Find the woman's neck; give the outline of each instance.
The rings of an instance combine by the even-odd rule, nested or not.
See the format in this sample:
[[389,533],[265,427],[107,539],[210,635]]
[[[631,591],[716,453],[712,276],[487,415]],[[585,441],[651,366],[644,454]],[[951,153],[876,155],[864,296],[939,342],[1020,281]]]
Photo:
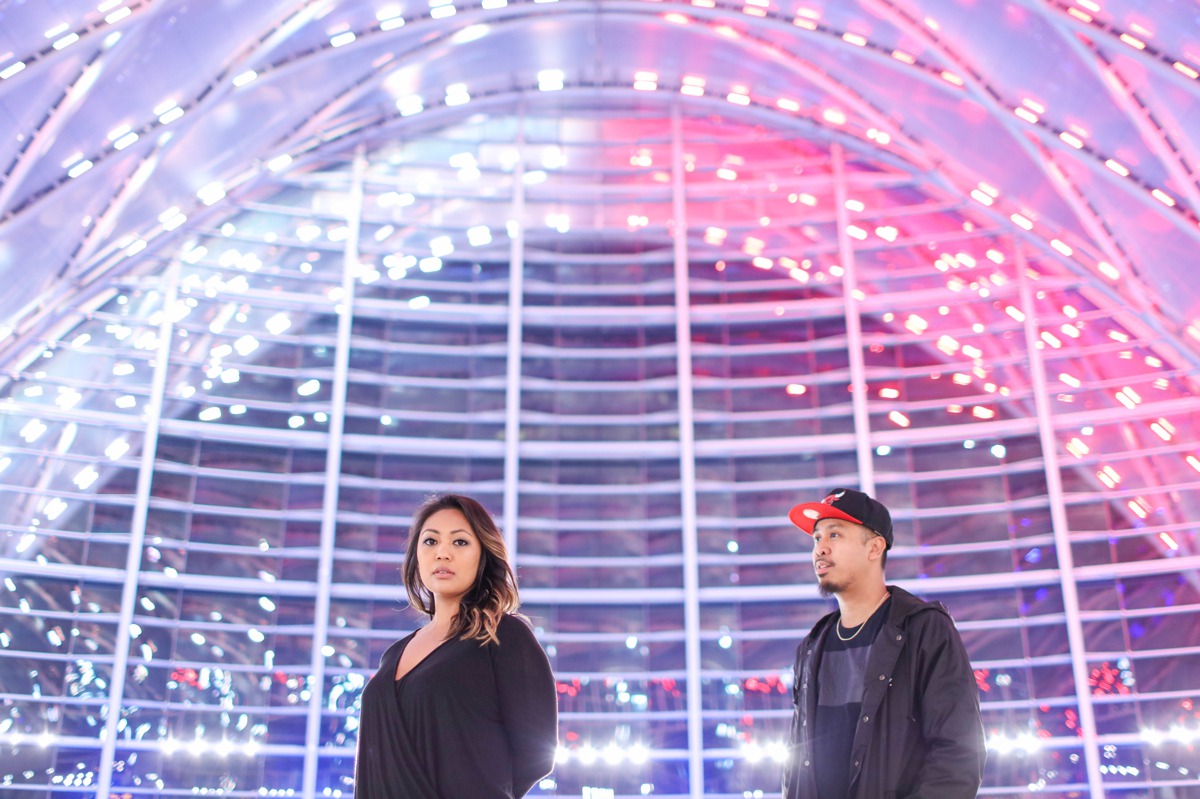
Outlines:
[[458,600],[437,599],[434,604],[434,613],[429,624],[431,631],[437,633],[443,638],[448,637],[460,608],[460,604]]

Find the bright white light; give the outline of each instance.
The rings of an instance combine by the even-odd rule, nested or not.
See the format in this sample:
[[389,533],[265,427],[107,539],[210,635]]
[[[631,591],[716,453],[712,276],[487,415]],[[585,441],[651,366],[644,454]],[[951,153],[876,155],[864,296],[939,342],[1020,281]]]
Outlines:
[[539,70],[538,77],[539,90],[544,91],[555,91],[564,89],[564,70],[556,69]]
[[25,69],[26,63],[19,61],[12,64],[0,71],[0,79],[7,79],[12,77]]
[[247,70],[234,77],[232,82],[235,87],[242,87],[254,81],[259,75],[253,70]]
[[85,173],[93,167],[93,162],[89,160],[84,160],[75,165],[68,170],[68,176],[71,178],[75,178]]
[[248,334],[241,337],[235,341],[233,347],[239,355],[247,356],[258,348],[259,343],[254,336]]
[[297,393],[302,396],[310,396],[316,393],[320,390],[320,382],[315,379],[311,379],[297,387]]
[[266,321],[265,325],[266,329],[273,335],[278,335],[289,329],[291,325],[291,321],[287,314],[283,312],[279,312]]
[[223,199],[226,195],[223,185],[219,182],[213,182],[204,186],[197,191],[197,196],[206,206],[210,206]]
[[335,48],[349,44],[356,40],[356,35],[351,31],[345,31],[347,32],[340,33],[331,37],[330,42],[331,46]]
[[423,99],[419,96],[415,95],[411,95],[397,100],[396,105],[402,116],[405,117],[417,114],[424,110]]
[[73,482],[80,490],[85,490],[95,483],[99,476],[99,474],[93,466],[87,466],[75,475]]
[[66,387],[60,387],[58,395],[55,400],[55,404],[64,410],[68,410],[76,406],[82,400],[83,396],[79,391]]
[[296,429],[304,425],[305,422],[304,417],[298,415],[294,415],[288,418],[288,426],[293,429]]
[[28,443],[32,443],[38,439],[48,428],[40,419],[32,419],[23,426],[20,432],[20,437]]
[[275,157],[267,162],[268,169],[272,172],[278,172],[290,166],[293,160],[291,156],[285,153]]
[[410,299],[408,304],[411,309],[418,310],[429,307],[430,303],[429,297],[423,295]]
[[198,418],[203,421],[214,421],[220,418],[222,414],[221,408],[214,406],[203,409],[199,414]]
[[449,236],[440,236],[431,240],[429,244],[430,250],[433,255],[440,258],[451,254],[454,250],[453,242]]
[[446,94],[445,101],[447,106],[456,106],[468,103],[471,98],[466,88],[466,84],[460,83],[451,84],[446,87]]
[[117,460],[130,450],[130,445],[123,439],[116,439],[108,445],[105,451],[105,455],[111,460]]
[[159,122],[165,125],[177,120],[183,116],[185,112],[183,108],[176,106],[159,116]]
[[492,235],[489,228],[485,225],[471,227],[467,231],[467,235],[469,243],[474,246],[482,246],[492,242]]
[[468,26],[451,37],[451,41],[459,44],[472,42],[484,37],[490,31],[490,25],[480,23]]

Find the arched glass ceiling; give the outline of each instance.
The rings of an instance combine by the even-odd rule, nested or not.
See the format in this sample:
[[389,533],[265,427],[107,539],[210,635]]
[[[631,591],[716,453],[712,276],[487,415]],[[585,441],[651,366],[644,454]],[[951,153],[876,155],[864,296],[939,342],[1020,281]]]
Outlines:
[[[411,627],[397,579],[406,518],[425,492],[452,485],[484,498],[511,536],[527,605],[560,678],[563,754],[542,795],[579,795],[587,785],[626,795],[733,796],[776,789],[793,644],[827,606],[815,596],[804,544],[782,519],[791,502],[841,483],[863,483],[892,506],[901,530],[889,576],[952,608],[976,664],[992,749],[985,795],[1195,791],[1197,550],[1196,348],[1184,313],[1195,301],[1164,254],[1190,240],[1189,205],[1147,138],[1077,148],[1047,124],[1054,104],[1030,95],[1023,115],[998,112],[1022,80],[968,47],[966,6],[924,10],[876,2],[863,9],[555,6],[428,9],[256,4],[237,20],[240,42],[189,5],[131,4],[78,15],[96,28],[10,72],[0,92],[61,92],[71,69],[103,68],[16,147],[0,230],[13,289],[0,463],[5,502],[0,663],[8,706],[0,731],[14,767],[0,776],[24,795],[88,793],[111,786],[136,794],[313,795],[348,791],[357,693],[385,645]],[[1078,31],[1084,10],[1011,4],[989,30]],[[1188,92],[1185,72],[1111,34],[1090,43],[1118,67],[1173,68],[1160,90]],[[51,165],[72,129],[89,168],[70,178]],[[98,135],[120,107],[142,121]],[[53,88],[34,69],[68,75]],[[117,90],[136,67],[138,91]]]

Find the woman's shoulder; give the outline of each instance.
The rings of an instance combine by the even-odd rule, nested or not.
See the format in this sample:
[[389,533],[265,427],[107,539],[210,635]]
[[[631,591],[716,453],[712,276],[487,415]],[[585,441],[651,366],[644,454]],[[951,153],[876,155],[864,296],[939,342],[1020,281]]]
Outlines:
[[512,640],[520,642],[526,642],[538,645],[531,621],[526,617],[520,614],[510,613],[504,613],[497,626],[497,636],[501,643]]
[[533,626],[531,621],[523,615],[518,613],[503,613],[498,626],[498,630],[521,630],[530,635],[533,635]]

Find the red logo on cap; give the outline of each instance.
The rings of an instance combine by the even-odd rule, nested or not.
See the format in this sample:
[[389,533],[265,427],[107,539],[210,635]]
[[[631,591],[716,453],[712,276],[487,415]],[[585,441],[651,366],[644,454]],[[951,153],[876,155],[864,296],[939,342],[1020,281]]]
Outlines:
[[833,493],[829,495],[822,500],[822,504],[833,505],[837,499],[839,499],[846,493],[843,491],[841,492]]

